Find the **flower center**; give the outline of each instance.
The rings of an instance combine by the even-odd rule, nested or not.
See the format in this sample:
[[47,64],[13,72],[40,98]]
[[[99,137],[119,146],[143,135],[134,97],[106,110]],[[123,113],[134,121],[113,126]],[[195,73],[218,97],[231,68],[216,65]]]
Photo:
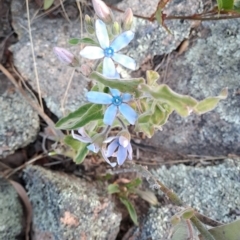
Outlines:
[[104,49],[104,53],[105,57],[112,57],[114,53],[114,52],[113,48],[109,47]]
[[122,104],[122,98],[119,96],[115,96],[117,97],[113,97],[112,102],[115,106],[118,106]]

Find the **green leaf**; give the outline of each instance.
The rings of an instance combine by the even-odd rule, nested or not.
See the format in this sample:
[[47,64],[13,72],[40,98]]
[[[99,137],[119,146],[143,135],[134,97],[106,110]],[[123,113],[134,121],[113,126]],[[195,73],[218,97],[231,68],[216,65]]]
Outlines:
[[147,84],[150,85],[154,85],[159,78],[159,74],[155,71],[151,70],[149,70],[146,72],[146,76]]
[[138,123],[135,125],[135,129],[133,129],[137,132],[142,132],[149,138],[150,138],[154,135],[155,131],[154,126],[153,127],[152,123],[148,122],[150,123]]
[[137,189],[135,191],[136,195],[137,194],[144,200],[151,204],[151,205],[155,206],[159,204],[158,200],[156,196],[153,192],[149,191],[144,191]]
[[49,9],[52,5],[54,1],[55,0],[44,0],[43,10],[44,9],[45,10]]
[[136,97],[138,97],[142,94],[141,93],[138,89],[138,86],[143,83],[144,83],[144,79],[143,78],[129,79],[119,80],[121,79],[113,79],[105,78],[103,75],[96,72],[93,72],[89,77],[103,84],[108,87],[113,88],[115,88],[122,92],[126,92],[131,94],[135,94]]
[[172,112],[172,110],[168,111],[165,109],[159,104],[157,104],[156,106],[155,104],[155,109],[153,115],[151,117],[151,122],[155,125],[160,126],[164,125],[167,121],[169,117],[169,116]]
[[135,178],[137,179],[134,179],[130,182],[124,185],[130,190],[134,188],[137,188],[142,182],[143,181],[139,178]]
[[193,209],[189,207],[189,208],[183,210],[181,214],[182,214],[183,219],[187,220],[188,219],[192,218],[194,215],[194,211],[195,213],[194,209]]
[[120,201],[124,204],[127,209],[129,213],[131,218],[135,225],[138,225],[138,221],[136,212],[133,206],[129,200],[124,198],[120,197]]
[[[181,220],[180,222],[173,226],[173,234],[171,240],[186,240],[188,239],[197,240],[198,238],[196,234],[195,230],[192,225],[190,221],[188,219],[187,221]],[[188,224],[187,222],[188,220]]]
[[145,84],[141,84],[140,88],[147,93],[145,94],[150,94],[153,98],[157,100],[161,103],[166,103],[176,111],[180,116],[185,117],[189,115],[194,107],[197,105],[197,100],[187,95],[181,95],[177,93],[170,89],[167,85],[163,84],[158,86],[151,87]]
[[234,7],[234,0],[217,0],[218,7],[219,11],[224,10],[232,10]]
[[171,34],[170,30],[167,27],[164,22],[165,18],[166,18],[166,14],[163,13],[163,9],[169,1],[170,0],[160,0],[158,4],[157,9],[155,13],[155,16],[158,23],[165,28],[166,31],[170,34]]
[[108,185],[108,188],[107,189],[109,194],[119,193],[120,192],[119,185],[117,184],[112,184]]
[[225,99],[226,99],[227,95],[227,89],[223,89],[220,94],[219,96],[215,97],[210,97],[205,99],[201,101],[195,106],[194,111],[196,111],[197,114],[202,114],[208,112],[212,110],[216,107],[220,100]]
[[56,128],[63,129],[67,129],[65,130],[72,129],[77,129],[87,124],[92,121],[102,119],[103,117],[102,105],[97,104],[87,103],[65,117],[59,120],[56,124]]
[[[216,240],[239,240],[240,238],[240,220],[236,220],[236,221],[218,227],[212,228],[209,231],[213,236]],[[200,234],[199,236],[200,240],[204,240],[204,239]]]
[[73,161],[77,164],[81,164],[84,160],[89,151],[87,148],[88,143],[83,143],[77,140],[73,139],[73,137],[69,135],[64,137],[64,143],[70,147],[74,150],[75,150],[75,155],[73,159]]
[[78,39],[80,38],[73,38],[69,40],[69,44],[74,45],[81,44],[81,43],[94,46],[99,46],[99,44],[92,39],[90,38],[85,37],[87,38]]

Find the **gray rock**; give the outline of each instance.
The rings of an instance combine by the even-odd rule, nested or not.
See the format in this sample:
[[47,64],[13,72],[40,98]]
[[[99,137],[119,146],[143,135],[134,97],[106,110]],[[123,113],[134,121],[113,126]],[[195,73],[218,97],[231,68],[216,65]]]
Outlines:
[[38,133],[39,127],[39,120],[38,115],[15,89],[4,75],[0,74],[0,111],[1,115],[0,122],[0,158],[3,157],[3,158],[12,153],[19,148],[23,147],[34,141]]
[[239,20],[228,20],[226,21],[216,21],[204,22],[202,31],[198,33],[201,37],[194,40],[191,47],[183,54],[177,57],[169,66],[166,78],[166,81],[172,89],[181,94],[188,94],[200,100],[210,96],[218,95],[222,88],[228,87],[229,91],[229,95],[227,99],[220,102],[215,110],[201,116],[192,115],[184,119],[174,114],[170,117],[169,122],[163,127],[163,131],[156,134],[150,142],[157,146],[163,146],[174,151],[178,151],[179,153],[188,154],[192,153],[202,155],[226,155],[230,153],[240,154],[240,134],[240,94],[239,96],[240,78],[239,74],[240,58],[240,35]]
[[[100,188],[82,179],[81,179],[61,173],[54,172],[35,166],[31,166],[26,169],[24,173],[24,179],[30,200],[33,207],[33,223],[34,239],[46,239],[46,235],[50,239],[58,240],[93,239],[108,239],[110,240],[115,239],[118,232],[121,219],[121,214],[116,212],[113,210],[114,204],[108,197],[106,190]],[[40,238],[44,236],[45,238]]]
[[24,229],[23,228],[23,209],[19,198],[17,193],[10,183],[9,183],[5,180],[1,178],[0,179],[0,232],[0,239],[9,240],[16,239],[20,239],[17,237],[20,237]]
[[[203,214],[213,219],[224,223],[228,223],[240,217],[238,213],[240,204],[239,192],[240,184],[239,178],[240,172],[240,166],[239,162],[231,160],[225,160],[224,163],[217,166],[210,166],[205,168],[195,167],[189,167],[181,164],[172,167],[168,169],[164,166],[152,172],[154,176],[165,184],[168,188],[173,189],[186,205],[193,207]],[[156,208],[151,208],[148,213],[142,221],[139,228],[136,228],[131,239],[146,240],[146,239],[159,240],[168,240],[171,226],[170,221],[171,217],[178,212],[180,212],[179,208],[170,204]],[[163,195],[160,191],[159,195]]]
[[[50,19],[46,17],[37,19],[33,19],[31,24],[33,41],[40,87],[42,96],[50,110],[59,117],[63,116],[63,112],[67,113],[70,111],[76,110],[85,100],[85,94],[84,89],[87,87],[88,81],[80,72],[76,70],[71,85],[67,94],[66,103],[63,107],[61,103],[65,94],[67,86],[71,76],[73,69],[62,64],[59,61],[53,53],[53,46],[65,47],[77,56],[79,56],[79,46],[75,47],[71,47],[67,45],[68,40],[73,37],[80,37],[80,22],[72,19],[71,23],[62,18],[58,18]],[[35,91],[38,92],[37,83],[34,70],[34,65],[31,50],[27,22],[26,8],[25,3],[19,0],[12,1],[11,12],[12,10],[12,25],[20,40],[10,48],[13,53],[14,63],[20,72],[28,81]],[[36,10],[34,3],[30,3],[30,12],[32,18]]]
[[[135,26],[133,29],[135,32],[135,37],[134,41],[132,41],[127,49],[128,54],[140,63],[147,57],[152,57],[155,55],[160,55],[169,53],[176,49],[184,39],[189,37],[191,26],[191,21],[170,20],[166,20],[166,24],[168,28],[172,34],[170,34],[161,26],[156,21],[152,22],[138,18],[135,18]],[[194,3],[190,0],[178,1],[180,0],[174,0],[169,2],[169,3],[164,10],[164,13],[168,15],[190,15],[195,14],[201,12],[203,7],[202,0],[194,1]],[[141,16],[150,17],[156,10],[159,0],[147,1],[137,1],[125,0],[117,5],[118,8],[124,10],[129,7],[133,10],[133,13]]]

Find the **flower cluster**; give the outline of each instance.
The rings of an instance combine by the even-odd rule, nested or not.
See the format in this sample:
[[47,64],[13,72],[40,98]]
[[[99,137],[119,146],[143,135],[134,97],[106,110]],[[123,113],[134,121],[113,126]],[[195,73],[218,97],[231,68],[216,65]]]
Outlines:
[[[105,105],[105,111],[103,119],[103,122],[106,126],[101,132],[96,134],[92,137],[89,136],[84,127],[79,128],[77,133],[71,131],[73,139],[89,144],[87,147],[89,151],[97,152],[101,151],[103,157],[113,168],[118,163],[118,165],[122,165],[126,159],[132,159],[132,148],[130,142],[130,135],[127,130],[127,128],[121,118],[124,117],[128,123],[134,125],[138,118],[138,113],[128,104],[134,100],[132,95],[126,92],[122,93],[117,88],[108,88],[109,92],[108,94],[107,91],[101,92],[99,89],[87,92],[86,97],[89,103]],[[86,25],[91,27],[91,34],[95,33],[95,36],[98,42],[98,46],[85,46],[80,52],[80,56],[89,59],[103,59],[101,73],[105,79],[110,79],[113,81],[116,79],[121,80],[120,74],[117,72],[115,64],[119,64],[131,70],[136,70],[136,61],[130,57],[119,52],[129,44],[134,39],[134,33],[131,29],[132,21],[133,17],[131,9],[127,9],[124,17],[125,21],[120,24],[114,21],[112,12],[102,0],[92,0],[95,12],[98,18],[94,24],[89,16],[86,16],[85,21]],[[79,62],[75,56],[65,49],[57,47],[55,47],[54,51],[59,60],[71,66],[75,67]],[[123,129],[117,136],[112,137],[108,137],[108,134],[116,119],[119,121]],[[108,159],[111,157],[116,157],[117,163],[113,162],[113,163]],[[121,25],[123,31],[116,31],[113,33],[114,26],[119,30]],[[116,32],[120,34],[114,38],[113,37]]]

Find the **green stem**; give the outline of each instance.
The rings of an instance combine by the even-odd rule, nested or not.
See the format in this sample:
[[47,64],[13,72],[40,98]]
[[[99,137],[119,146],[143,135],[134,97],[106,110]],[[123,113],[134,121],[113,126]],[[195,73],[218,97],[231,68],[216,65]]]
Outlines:
[[202,224],[200,220],[195,216],[194,216],[190,219],[191,221],[195,226],[204,238],[206,240],[215,240],[215,239],[204,225],[205,224]]
[[117,117],[117,119],[120,123],[121,124],[123,129],[127,129],[126,125],[124,123],[120,117]]

